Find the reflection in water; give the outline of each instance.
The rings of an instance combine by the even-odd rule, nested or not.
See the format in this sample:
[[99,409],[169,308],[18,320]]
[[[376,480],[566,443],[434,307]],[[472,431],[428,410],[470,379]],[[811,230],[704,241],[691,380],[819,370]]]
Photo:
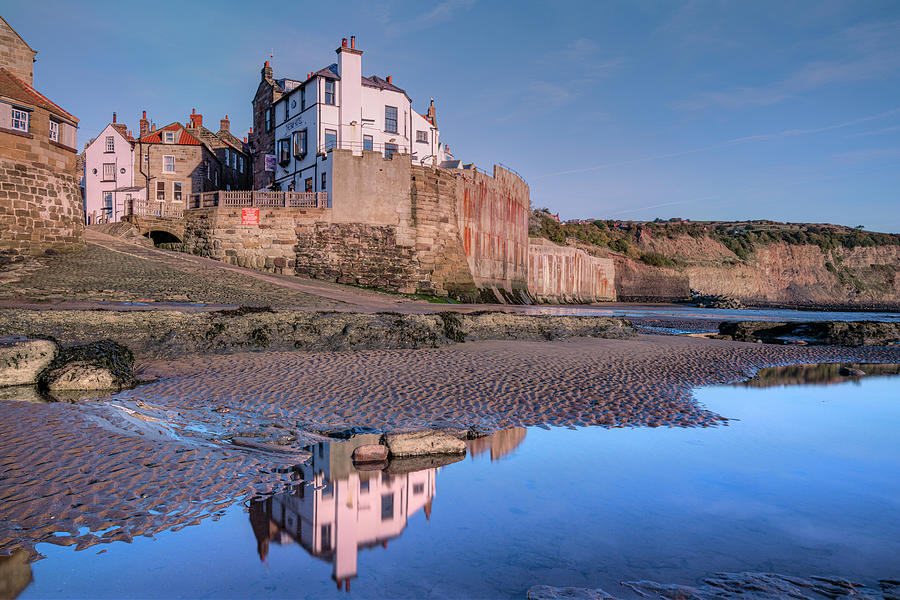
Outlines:
[[527,430],[524,428],[512,428],[506,430],[500,431],[490,436],[467,441],[467,447],[470,454],[474,457],[485,453],[489,451],[491,461],[499,460],[513,452],[525,439]]
[[[436,476],[440,465],[456,461],[459,457],[449,457],[396,461],[367,470],[355,466],[351,459],[353,450],[362,445],[378,443],[379,435],[363,434],[344,441],[321,443],[311,447],[312,456],[309,461],[293,469],[297,481],[288,492],[250,502],[249,518],[257,543],[257,551],[261,560],[266,560],[271,542],[281,545],[299,543],[311,556],[333,563],[332,577],[339,588],[350,589],[350,579],[357,577],[357,557],[359,550],[378,546],[387,547],[388,541],[402,534],[410,517],[422,509],[429,520],[436,489]],[[474,455],[490,451],[491,460],[497,460],[513,451],[525,438],[526,429],[516,428],[468,442],[469,449]]]
[[28,561],[29,557],[28,551],[20,550],[16,550],[8,556],[0,556],[0,598],[13,600],[33,581],[31,566]]
[[864,371],[867,376],[880,376],[900,374],[900,365],[896,364],[840,363],[822,363],[768,368],[759,370],[754,377],[748,380],[733,385],[745,387],[768,387],[790,385],[805,385],[812,384],[825,385],[846,382],[859,378],[840,374],[841,369],[845,367]]

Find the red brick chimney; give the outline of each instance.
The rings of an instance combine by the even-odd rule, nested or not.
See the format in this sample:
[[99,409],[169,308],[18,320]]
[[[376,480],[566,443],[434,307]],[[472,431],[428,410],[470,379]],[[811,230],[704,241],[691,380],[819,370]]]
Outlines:
[[117,116],[115,112],[113,112],[112,121],[112,123],[116,123],[117,121]]
[[202,126],[203,122],[202,114],[196,113],[196,109],[192,109],[192,112],[190,116],[190,128],[198,128]]
[[220,132],[224,131],[225,132],[229,132],[230,134],[230,121],[228,115],[227,115],[222,119],[220,121]]
[[139,133],[140,137],[146,136],[150,131],[149,122],[146,117],[146,111],[142,111],[142,117],[139,122]]

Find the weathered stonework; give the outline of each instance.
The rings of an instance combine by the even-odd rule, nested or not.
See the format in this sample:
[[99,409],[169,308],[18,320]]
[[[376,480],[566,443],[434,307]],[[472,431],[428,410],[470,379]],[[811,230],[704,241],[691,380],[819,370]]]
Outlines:
[[560,246],[541,238],[530,239],[528,254],[528,289],[530,294],[536,301],[554,303],[589,303],[599,301],[611,301],[616,299],[614,263],[612,259],[593,256],[582,250],[568,246]]
[[13,260],[23,255],[37,255],[49,250],[69,250],[79,246],[83,239],[83,216],[77,184],[74,177],[70,174],[49,169],[37,163],[23,163],[0,157],[0,262]]
[[28,84],[33,86],[33,64],[36,53],[15,31],[4,19],[0,16],[0,65],[8,69]]

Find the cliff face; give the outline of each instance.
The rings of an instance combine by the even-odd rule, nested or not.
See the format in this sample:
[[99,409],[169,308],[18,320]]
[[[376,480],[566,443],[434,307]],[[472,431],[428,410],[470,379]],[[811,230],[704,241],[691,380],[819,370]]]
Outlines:
[[797,305],[845,305],[853,307],[875,306],[900,307],[900,246],[880,246],[832,249],[826,253],[819,246],[776,243],[758,246],[746,261],[740,261],[722,244],[712,239],[682,236],[671,239],[663,238],[643,240],[640,245],[680,262],[680,270],[688,277],[690,288],[704,294],[733,296],[747,303]]

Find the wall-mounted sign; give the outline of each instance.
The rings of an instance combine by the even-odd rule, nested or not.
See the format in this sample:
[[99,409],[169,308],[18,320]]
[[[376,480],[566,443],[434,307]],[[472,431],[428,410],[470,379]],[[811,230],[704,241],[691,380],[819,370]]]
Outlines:
[[307,127],[307,125],[304,118],[298,116],[286,123],[285,128],[288,132],[290,132],[296,129],[301,129]]
[[249,208],[245,207],[241,209],[241,225],[259,225],[259,208]]
[[276,155],[272,154],[265,154],[265,171],[270,172],[274,172],[276,164]]

